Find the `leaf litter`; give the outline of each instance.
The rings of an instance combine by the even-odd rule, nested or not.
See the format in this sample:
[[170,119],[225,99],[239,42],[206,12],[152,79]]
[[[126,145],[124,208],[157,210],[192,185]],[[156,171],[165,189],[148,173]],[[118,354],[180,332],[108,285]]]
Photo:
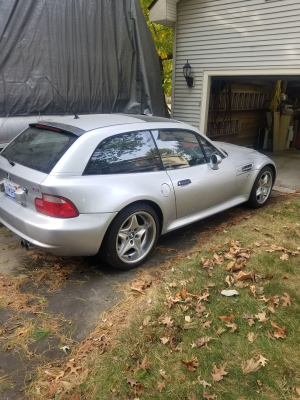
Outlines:
[[[220,335],[232,334],[239,335],[239,326],[258,329],[262,329],[262,335],[250,330],[244,340],[253,346],[265,332],[267,337],[273,340],[284,339],[288,336],[286,328],[270,319],[270,314],[276,315],[278,309],[292,307],[291,297],[288,291],[265,296],[264,291],[264,285],[275,277],[259,276],[253,268],[247,268],[248,263],[256,252],[255,248],[269,249],[269,253],[278,251],[296,257],[299,250],[295,251],[266,243],[259,239],[251,246],[246,247],[239,241],[230,240],[212,250],[212,256],[199,257],[198,270],[188,277],[182,272],[182,278],[174,272],[183,258],[177,255],[173,264],[169,261],[166,266],[175,278],[168,278],[165,284],[165,296],[164,307],[160,307],[163,312],[155,319],[152,314],[150,318],[144,316],[143,330],[147,330],[146,337],[151,338],[146,347],[148,352],[152,346],[155,330],[160,329],[157,346],[168,346],[170,357],[175,357],[176,352],[183,352],[184,356],[179,359],[188,374],[194,374],[201,369],[201,358],[198,362],[198,354],[193,351],[205,351],[210,350],[207,344],[209,340],[214,345],[220,339],[214,335],[204,336],[189,342],[189,352],[184,341],[185,332],[203,330],[209,330],[215,326]],[[204,285],[194,285],[199,282],[198,274],[206,274],[207,278],[211,280],[216,270],[222,270],[230,276],[225,282],[240,289],[247,289],[252,301],[257,305],[256,312],[251,314],[247,309],[240,309],[237,314],[224,306],[224,315],[209,315],[212,311],[210,304],[221,291],[222,284],[218,283],[209,287]],[[126,377],[130,379],[129,384],[132,390],[140,386],[140,396],[144,397],[146,389],[138,379],[138,371],[145,373],[152,376],[155,369],[145,354],[136,361],[136,366],[129,367],[132,374]],[[226,363],[216,360],[212,365],[211,382],[207,382],[207,375],[203,378],[198,377],[198,382],[204,389],[214,387],[230,374],[231,367],[225,367]],[[245,375],[256,373],[262,368],[268,368],[268,356],[257,353],[254,357],[240,360],[241,371]],[[168,364],[157,355],[158,359],[162,361],[161,366],[156,375],[156,391],[161,392],[172,386],[172,378],[169,378]],[[144,286],[135,284],[131,286],[131,291],[144,296],[152,284]],[[217,398],[216,394],[204,391],[202,393],[203,398]],[[228,344],[220,340],[224,348],[224,362]],[[188,259],[197,262],[197,258],[190,253]],[[239,298],[229,298],[224,301],[239,301]],[[218,326],[218,323],[228,327],[227,331]],[[182,382],[189,378],[182,375]],[[257,230],[257,237],[263,229]],[[241,295],[248,296],[246,290]],[[78,369],[78,377],[83,369]],[[197,396],[191,393],[189,398]],[[194,254],[201,254],[198,249]],[[151,299],[155,298],[152,292]],[[186,328],[191,325],[191,329]],[[183,314],[188,311],[187,315]]]

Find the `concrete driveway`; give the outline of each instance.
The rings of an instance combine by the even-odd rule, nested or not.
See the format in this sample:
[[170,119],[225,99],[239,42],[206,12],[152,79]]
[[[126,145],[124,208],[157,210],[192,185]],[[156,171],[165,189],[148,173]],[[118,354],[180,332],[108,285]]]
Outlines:
[[300,189],[300,150],[294,149],[287,149],[289,150],[274,152],[264,152],[267,156],[271,158],[276,164],[277,168],[277,174],[276,185],[277,187],[293,189]]

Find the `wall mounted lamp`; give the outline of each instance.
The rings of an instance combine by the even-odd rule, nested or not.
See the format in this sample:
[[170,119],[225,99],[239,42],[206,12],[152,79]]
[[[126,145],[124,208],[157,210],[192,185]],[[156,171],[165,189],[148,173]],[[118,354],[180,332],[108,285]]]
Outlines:
[[183,74],[186,80],[188,88],[189,87],[193,87],[193,81],[194,81],[193,77],[189,76],[191,75],[191,67],[188,61],[188,59],[186,63],[183,67]]

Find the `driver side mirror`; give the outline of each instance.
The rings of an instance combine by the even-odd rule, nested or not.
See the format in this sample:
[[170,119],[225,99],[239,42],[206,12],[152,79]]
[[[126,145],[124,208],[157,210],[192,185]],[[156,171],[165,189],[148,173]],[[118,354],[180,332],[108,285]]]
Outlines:
[[219,169],[218,165],[222,162],[222,158],[218,155],[217,154],[213,154],[210,159],[210,164],[211,168],[215,170]]

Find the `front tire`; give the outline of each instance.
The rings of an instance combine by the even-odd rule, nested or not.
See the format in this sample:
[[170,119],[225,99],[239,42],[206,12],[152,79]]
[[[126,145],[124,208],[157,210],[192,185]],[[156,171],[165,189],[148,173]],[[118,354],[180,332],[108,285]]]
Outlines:
[[251,207],[255,208],[259,208],[263,206],[267,201],[271,193],[272,187],[273,187],[274,175],[273,171],[270,167],[266,166],[259,173],[254,183],[248,202]]
[[159,232],[159,223],[157,215],[153,209],[145,203],[130,205],[119,213],[112,222],[104,238],[99,254],[100,258],[117,269],[125,270],[129,270],[138,266],[143,263],[150,254],[156,244]]

